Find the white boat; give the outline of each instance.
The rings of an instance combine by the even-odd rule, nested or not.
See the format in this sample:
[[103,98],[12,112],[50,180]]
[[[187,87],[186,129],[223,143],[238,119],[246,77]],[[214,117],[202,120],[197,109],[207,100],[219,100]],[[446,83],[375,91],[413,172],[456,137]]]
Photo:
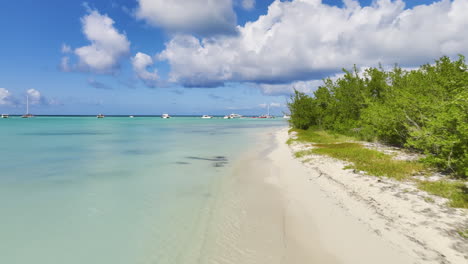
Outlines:
[[102,114],[99,114],[95,117],[99,118],[103,118],[106,117]]
[[283,118],[286,119],[290,119],[290,116],[285,114],[284,116],[283,114]]
[[9,118],[9,115],[7,114],[3,114],[2,113],[1,118]]
[[134,118],[134,116],[132,115],[130,115],[129,118]]
[[224,116],[224,119],[233,119],[240,118],[243,116],[241,115],[232,113],[232,114]]
[[200,118],[205,119],[209,119],[213,118],[213,116],[205,115],[204,115]]
[[166,114],[162,114],[161,118],[168,119],[166,118],[171,118],[171,116],[170,115],[165,113]]
[[238,114],[233,113],[229,115],[229,119],[241,118],[243,116]]
[[29,113],[29,98],[27,94],[27,99],[26,110],[26,114],[21,117],[24,118],[32,118],[33,116],[33,115]]

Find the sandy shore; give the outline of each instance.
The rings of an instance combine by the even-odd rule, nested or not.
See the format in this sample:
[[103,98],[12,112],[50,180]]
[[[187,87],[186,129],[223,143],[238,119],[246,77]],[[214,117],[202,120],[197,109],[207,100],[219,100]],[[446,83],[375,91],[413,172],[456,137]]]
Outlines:
[[291,148],[284,143],[288,138],[287,129],[283,129],[263,137],[252,150],[233,166],[233,174],[223,185],[212,211],[210,226],[201,248],[198,263],[235,263],[239,264],[260,263],[361,263],[467,263],[467,242],[455,240],[443,230],[449,226],[467,224],[467,211],[443,208],[438,204],[429,204],[432,218],[420,211],[427,210],[427,203],[422,205],[410,197],[398,197],[394,192],[381,189],[389,184],[372,177],[356,174],[342,169],[343,164],[338,161],[323,157],[318,157],[307,165],[293,157]]

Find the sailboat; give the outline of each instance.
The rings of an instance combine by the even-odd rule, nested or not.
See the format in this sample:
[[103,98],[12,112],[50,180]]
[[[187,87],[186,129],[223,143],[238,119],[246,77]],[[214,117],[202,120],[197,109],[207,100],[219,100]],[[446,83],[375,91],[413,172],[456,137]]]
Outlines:
[[29,97],[27,94],[27,99],[26,110],[26,114],[21,117],[23,118],[32,118],[33,116],[33,115],[29,113]]
[[275,118],[275,117],[270,115],[270,106],[268,103],[267,108],[267,115],[262,115],[257,118]]

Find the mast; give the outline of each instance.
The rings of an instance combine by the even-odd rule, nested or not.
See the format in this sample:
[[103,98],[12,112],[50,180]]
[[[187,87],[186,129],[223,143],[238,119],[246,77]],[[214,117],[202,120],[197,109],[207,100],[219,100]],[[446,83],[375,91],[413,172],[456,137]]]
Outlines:
[[270,104],[268,104],[267,107],[268,111],[267,109],[267,115],[269,118],[270,114],[270,109],[269,111],[270,107]]
[[27,94],[27,109],[26,114],[29,114],[29,98]]

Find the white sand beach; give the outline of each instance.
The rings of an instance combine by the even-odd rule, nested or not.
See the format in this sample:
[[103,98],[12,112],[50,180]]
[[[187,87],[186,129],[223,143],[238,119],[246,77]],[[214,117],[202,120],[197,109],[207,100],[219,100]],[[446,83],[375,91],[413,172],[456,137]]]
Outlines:
[[408,184],[354,173],[349,170],[343,170],[344,163],[318,155],[306,164],[293,157],[293,150],[285,143],[288,138],[287,129],[282,129],[261,138],[257,145],[235,165],[232,176],[223,184],[211,217],[210,226],[200,252],[198,263],[240,263],[244,264],[275,263],[373,263],[468,263],[468,243],[452,234],[456,228],[467,224],[467,210],[446,208],[439,199],[434,203],[425,202],[421,197],[425,195]]

